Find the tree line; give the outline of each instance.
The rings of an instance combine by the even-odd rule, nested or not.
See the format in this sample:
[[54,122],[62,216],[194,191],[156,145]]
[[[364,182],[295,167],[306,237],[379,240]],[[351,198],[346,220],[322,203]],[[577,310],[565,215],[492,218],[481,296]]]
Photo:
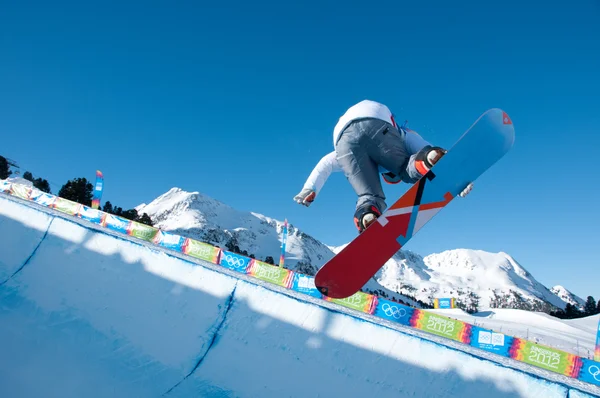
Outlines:
[[[70,180],[60,188],[57,196],[91,207],[93,196],[93,184],[83,177]],[[108,200],[101,209],[104,212],[148,225],[153,227],[153,222],[146,212],[141,215],[134,209],[125,210],[121,207],[115,206]]]
[[600,314],[600,299],[597,303],[593,296],[588,296],[584,306],[583,311],[576,306],[569,303],[566,305],[565,309],[559,309],[556,311],[551,311],[550,315],[563,319],[571,319],[580,318],[592,315]]
[[[74,178],[66,182],[60,189],[57,196],[91,207],[93,196],[93,184],[85,178]],[[152,220],[146,213],[140,214],[134,209],[125,210],[121,207],[113,205],[110,201],[106,201],[101,209],[104,212],[142,223],[148,225],[153,226]],[[43,192],[51,194],[50,184],[47,180],[40,177],[35,178],[31,172],[25,171],[22,178],[32,182],[33,186]],[[10,164],[6,158],[0,155],[0,179],[7,179],[13,174],[10,168]]]

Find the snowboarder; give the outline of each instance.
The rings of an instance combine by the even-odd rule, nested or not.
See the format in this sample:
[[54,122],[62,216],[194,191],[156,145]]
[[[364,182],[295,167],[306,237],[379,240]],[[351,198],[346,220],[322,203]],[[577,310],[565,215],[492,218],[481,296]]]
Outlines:
[[[405,127],[398,127],[392,113],[386,105],[370,100],[364,100],[349,108],[340,118],[333,131],[334,151],[324,156],[314,168],[305,183],[301,192],[294,197],[294,201],[307,207],[311,205],[332,172],[343,171],[358,197],[354,217],[354,222],[360,234],[379,217],[386,208],[385,197],[379,175],[388,183],[393,184],[401,182],[412,184],[419,180],[447,151],[440,147],[431,145],[416,132]],[[473,188],[471,183],[459,194],[462,198]]]

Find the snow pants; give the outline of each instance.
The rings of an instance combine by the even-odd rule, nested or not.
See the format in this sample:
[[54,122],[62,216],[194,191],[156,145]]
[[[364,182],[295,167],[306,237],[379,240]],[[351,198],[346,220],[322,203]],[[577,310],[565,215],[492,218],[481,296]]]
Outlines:
[[356,210],[364,207],[374,205],[382,214],[386,207],[385,198],[379,173],[391,172],[399,176],[402,182],[415,183],[422,175],[415,169],[414,160],[418,151],[429,144],[416,133],[397,128],[382,120],[369,118],[355,121],[345,129],[338,140],[335,147],[337,160],[345,175],[358,197],[356,204]]

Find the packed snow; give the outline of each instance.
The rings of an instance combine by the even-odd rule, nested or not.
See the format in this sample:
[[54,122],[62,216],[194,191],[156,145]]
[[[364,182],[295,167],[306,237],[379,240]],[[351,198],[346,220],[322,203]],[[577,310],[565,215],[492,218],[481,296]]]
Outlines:
[[313,301],[307,296],[294,295],[215,266],[168,253],[161,249],[34,205],[0,197],[0,340],[0,396],[91,397],[173,396],[266,397],[346,396],[409,397],[473,396],[500,397],[556,397],[591,396],[560,383],[542,378],[407,334],[398,329],[385,327],[328,303]]

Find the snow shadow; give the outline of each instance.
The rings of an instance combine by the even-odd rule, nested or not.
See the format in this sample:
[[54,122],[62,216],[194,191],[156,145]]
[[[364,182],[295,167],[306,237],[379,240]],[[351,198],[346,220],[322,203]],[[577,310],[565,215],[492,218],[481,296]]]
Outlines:
[[196,393],[201,396],[298,397],[346,397],[376,396],[381,397],[472,397],[500,398],[509,397],[566,397],[568,389],[482,360],[340,313],[302,302],[241,281],[236,289],[231,307],[212,347],[196,371],[167,396],[172,397],[185,397]]

